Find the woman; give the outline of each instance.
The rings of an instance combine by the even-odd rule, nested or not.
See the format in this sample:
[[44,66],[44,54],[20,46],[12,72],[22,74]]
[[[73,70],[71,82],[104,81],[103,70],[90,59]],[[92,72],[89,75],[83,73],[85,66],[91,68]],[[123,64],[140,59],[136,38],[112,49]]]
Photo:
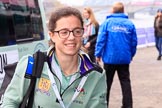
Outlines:
[[[47,63],[45,63],[42,71],[41,78],[37,79],[37,83],[35,87],[34,96],[33,108],[107,108],[107,102],[105,97],[107,88],[106,87],[106,78],[105,73],[102,69],[90,62],[88,58],[84,53],[79,50],[82,44],[82,37],[84,32],[83,25],[83,21],[80,13],[77,9],[70,7],[65,7],[58,9],[53,12],[49,21],[49,33],[52,43],[55,43],[49,49]],[[4,95],[4,99],[3,101],[2,108],[17,108],[21,102],[26,90],[28,87],[29,80],[25,79],[24,76],[26,69],[23,67],[27,67],[28,56],[24,56],[19,62],[17,66],[15,74],[13,78]]]
[[96,41],[98,33],[99,25],[96,19],[95,18],[94,14],[91,8],[87,7],[86,8],[85,7],[83,11],[84,23],[84,31],[83,40],[84,38],[83,43],[83,48],[85,48],[87,52],[90,57],[90,58],[93,62],[97,62],[95,60],[94,52],[95,50]]

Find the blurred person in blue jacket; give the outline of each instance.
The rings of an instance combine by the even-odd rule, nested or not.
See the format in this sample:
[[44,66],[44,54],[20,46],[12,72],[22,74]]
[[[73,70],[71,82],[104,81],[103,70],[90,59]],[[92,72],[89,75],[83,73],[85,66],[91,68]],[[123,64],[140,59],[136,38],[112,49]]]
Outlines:
[[110,91],[115,73],[115,71],[117,71],[122,91],[123,98],[122,99],[122,108],[133,108],[132,92],[131,87],[129,65],[134,56],[135,56],[137,44],[137,37],[135,25],[129,20],[127,15],[125,14],[124,13],[124,7],[123,3],[119,2],[116,2],[112,7],[112,14],[108,16],[101,26],[100,26],[96,44],[95,53],[97,63],[98,62],[100,62],[102,57],[103,64],[105,71],[106,69],[107,83],[107,87],[108,85],[107,92],[108,90],[107,97],[108,102],[109,104],[109,99]]

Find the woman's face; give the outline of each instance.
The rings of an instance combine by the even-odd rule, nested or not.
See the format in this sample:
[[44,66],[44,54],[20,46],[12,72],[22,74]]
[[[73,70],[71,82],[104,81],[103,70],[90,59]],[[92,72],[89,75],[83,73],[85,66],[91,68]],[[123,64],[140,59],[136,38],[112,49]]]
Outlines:
[[[55,33],[49,33],[50,35],[50,37],[55,44],[55,50],[58,56],[59,55],[67,55],[72,56],[76,54],[77,54],[80,49],[82,41],[81,42],[82,38],[83,37],[75,37],[73,34],[73,32],[70,32],[69,37],[68,37],[64,39],[60,38],[58,32],[53,32]],[[60,19],[56,22],[56,29],[53,31],[58,31],[64,29],[71,31],[77,28],[83,28],[80,21],[77,17],[73,16],[67,16],[69,17],[64,17]]]
[[90,16],[87,10],[83,10],[83,17],[87,19],[90,17]]
[[158,14],[157,12],[158,16],[162,16],[162,12],[158,12]]

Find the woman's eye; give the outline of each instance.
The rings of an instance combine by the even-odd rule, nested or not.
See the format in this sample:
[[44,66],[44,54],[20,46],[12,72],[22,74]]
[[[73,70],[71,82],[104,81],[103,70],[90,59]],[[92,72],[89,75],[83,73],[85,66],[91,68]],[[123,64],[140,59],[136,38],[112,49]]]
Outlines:
[[59,33],[63,34],[67,34],[69,32],[67,31],[62,31]]

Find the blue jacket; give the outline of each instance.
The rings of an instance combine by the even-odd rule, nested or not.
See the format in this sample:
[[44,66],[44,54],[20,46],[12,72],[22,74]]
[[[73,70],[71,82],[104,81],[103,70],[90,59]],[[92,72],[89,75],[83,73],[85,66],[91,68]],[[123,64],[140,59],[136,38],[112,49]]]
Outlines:
[[129,64],[131,61],[136,52],[137,42],[137,38],[136,29],[134,25],[128,18],[128,16],[123,13],[116,13],[108,16],[107,17],[103,24],[100,26],[98,35],[97,40],[95,52],[95,56],[97,57],[101,57],[102,55],[102,61],[106,64]]

